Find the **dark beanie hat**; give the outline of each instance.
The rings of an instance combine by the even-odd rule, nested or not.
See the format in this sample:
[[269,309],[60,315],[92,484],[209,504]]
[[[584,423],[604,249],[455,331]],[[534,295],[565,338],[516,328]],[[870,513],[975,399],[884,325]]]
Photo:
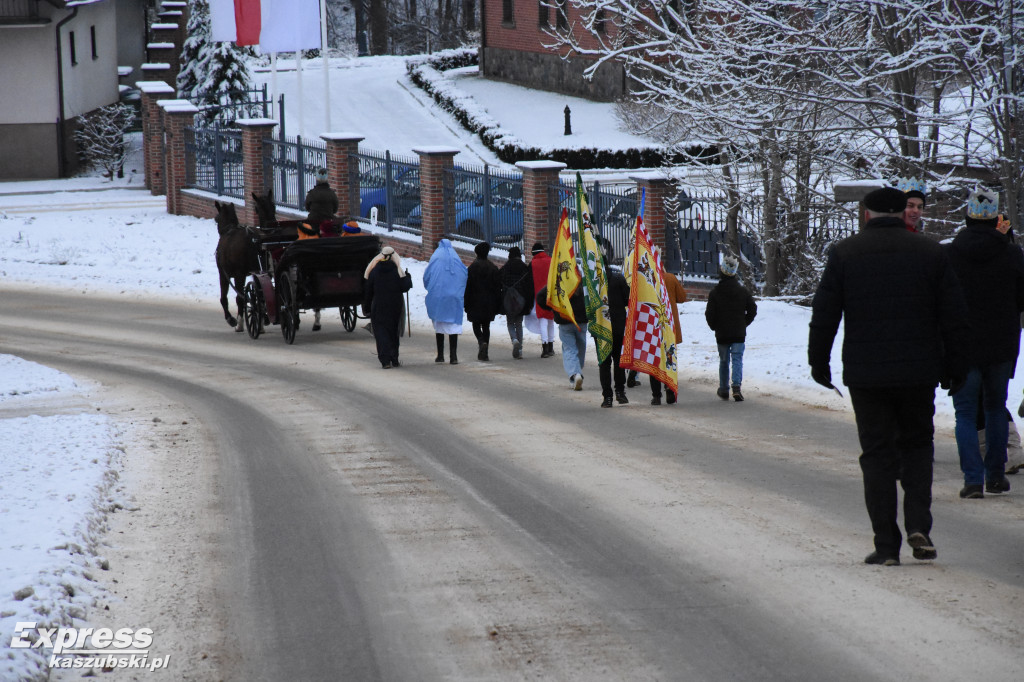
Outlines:
[[545,251],[545,248],[542,242],[535,242],[532,247],[531,252],[532,254],[536,254]]
[[479,242],[474,248],[475,253],[478,257],[485,258],[489,253],[491,247],[488,242]]
[[514,246],[509,249],[508,254],[508,260],[516,260],[521,259],[522,254],[521,250],[518,246]]
[[905,210],[907,202],[907,195],[903,192],[893,187],[884,187],[876,190],[869,193],[864,197],[863,202],[866,208],[876,213],[896,214],[901,213]]

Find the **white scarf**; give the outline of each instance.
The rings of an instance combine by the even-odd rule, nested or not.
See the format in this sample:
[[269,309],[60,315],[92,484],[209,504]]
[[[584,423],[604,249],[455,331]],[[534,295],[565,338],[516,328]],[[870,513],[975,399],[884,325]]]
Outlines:
[[377,264],[384,260],[390,260],[395,263],[399,278],[404,278],[405,272],[402,266],[400,257],[391,246],[386,246],[382,249],[381,253],[374,257],[368,265],[364,273],[364,279],[368,279],[370,273]]

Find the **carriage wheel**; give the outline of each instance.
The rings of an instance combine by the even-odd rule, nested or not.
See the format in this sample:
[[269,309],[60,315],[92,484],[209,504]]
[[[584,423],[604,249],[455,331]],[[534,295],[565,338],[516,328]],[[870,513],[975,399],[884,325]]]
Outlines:
[[245,307],[243,316],[245,325],[247,332],[251,339],[255,340],[259,337],[263,330],[264,306],[262,299],[262,293],[254,280],[245,284],[244,293]]
[[353,306],[345,306],[340,308],[341,320],[346,331],[351,332],[356,328],[357,318],[356,308]]
[[289,278],[286,273],[280,279],[278,287],[278,297],[280,304],[279,318],[282,331],[286,343],[293,344],[298,326],[298,311],[295,305],[292,286]]

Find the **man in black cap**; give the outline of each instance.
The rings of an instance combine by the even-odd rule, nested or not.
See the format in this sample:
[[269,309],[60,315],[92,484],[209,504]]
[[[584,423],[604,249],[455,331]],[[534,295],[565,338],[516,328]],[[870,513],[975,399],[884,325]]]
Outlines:
[[860,457],[867,509],[873,529],[875,550],[865,558],[865,563],[889,566],[899,565],[902,539],[898,522],[898,478],[904,491],[904,525],[915,559],[930,560],[938,555],[929,535],[933,524],[930,510],[934,450],[933,427],[935,385],[957,390],[967,375],[965,349],[967,311],[962,290],[939,242],[906,230],[903,219],[907,196],[897,188],[887,187],[870,192],[864,199],[867,223],[859,233],[839,242],[832,248],[812,304],[808,356],[813,380],[832,389],[830,355],[839,324],[845,316],[843,351],[843,382],[849,387],[862,453]]

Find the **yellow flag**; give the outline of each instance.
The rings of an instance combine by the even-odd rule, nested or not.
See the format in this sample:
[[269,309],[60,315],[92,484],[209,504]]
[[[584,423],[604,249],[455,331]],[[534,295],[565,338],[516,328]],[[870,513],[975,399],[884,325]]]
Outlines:
[[581,282],[581,277],[577,267],[574,248],[569,226],[567,209],[563,208],[560,222],[553,250],[547,281],[547,305],[564,319],[569,320],[579,329],[579,325],[575,320],[570,301],[570,297],[575,293]]
[[625,369],[633,369],[646,374],[661,382],[675,393],[678,381],[675,338],[671,308],[667,290],[664,284],[664,272],[660,256],[639,216],[635,228],[635,246],[632,252],[628,268],[632,275],[626,325],[619,366]]

